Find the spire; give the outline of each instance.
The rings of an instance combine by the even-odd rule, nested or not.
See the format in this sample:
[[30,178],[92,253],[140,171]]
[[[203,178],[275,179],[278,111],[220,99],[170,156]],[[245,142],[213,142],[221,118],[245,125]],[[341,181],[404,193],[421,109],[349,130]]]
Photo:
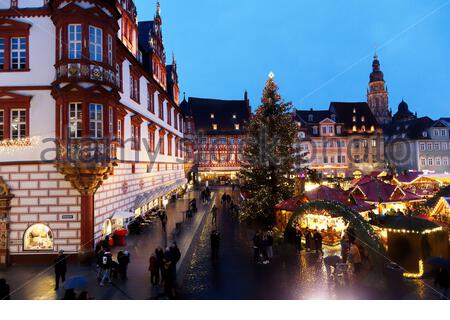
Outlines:
[[172,50],[172,65],[176,66],[176,60],[174,52]]
[[244,100],[247,101],[248,99],[248,94],[247,90],[245,90],[244,95]]
[[161,11],[160,2],[161,1],[157,0],[156,12],[156,16],[159,17],[161,16]]

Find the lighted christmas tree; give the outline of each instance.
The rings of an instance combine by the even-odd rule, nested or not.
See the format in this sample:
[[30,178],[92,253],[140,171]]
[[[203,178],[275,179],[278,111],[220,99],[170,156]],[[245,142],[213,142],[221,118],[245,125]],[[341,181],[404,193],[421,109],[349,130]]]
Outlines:
[[296,177],[303,161],[296,149],[298,142],[298,129],[291,112],[292,104],[284,102],[278,92],[278,87],[273,79],[273,74],[271,74],[264,87],[261,103],[250,122],[245,140],[244,158],[239,176],[241,180],[241,189],[246,198],[241,205],[241,220],[255,220],[268,224],[274,223],[274,207],[281,201],[293,196]]

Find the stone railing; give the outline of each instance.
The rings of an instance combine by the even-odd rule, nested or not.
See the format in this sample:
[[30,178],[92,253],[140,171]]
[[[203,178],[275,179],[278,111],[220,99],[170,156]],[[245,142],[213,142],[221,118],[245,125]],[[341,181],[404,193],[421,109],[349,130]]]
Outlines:
[[103,164],[113,162],[117,160],[117,148],[116,143],[110,141],[89,139],[73,139],[58,145],[58,161],[72,163],[76,164],[81,163],[97,163]]

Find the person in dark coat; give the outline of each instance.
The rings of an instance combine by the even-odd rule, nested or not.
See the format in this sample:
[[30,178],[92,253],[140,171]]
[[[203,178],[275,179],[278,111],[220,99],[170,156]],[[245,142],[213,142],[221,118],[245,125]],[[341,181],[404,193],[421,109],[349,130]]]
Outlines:
[[55,290],[59,290],[59,286],[60,278],[64,284],[65,280],[65,277],[67,269],[66,258],[63,250],[60,250],[58,254],[58,255],[54,261],[55,277]]
[[2,278],[0,280],[0,301],[3,300],[9,300],[10,298],[10,288],[8,284],[7,283],[6,279]]
[[260,259],[261,249],[261,240],[262,242],[261,232],[259,231],[254,235],[253,239],[254,257],[254,262],[259,264],[260,263],[261,263]]
[[308,228],[305,233],[305,237],[306,251],[310,251],[311,249],[311,242],[312,238],[311,233]]
[[162,281],[163,280],[164,280],[163,276],[164,262],[164,252],[162,248],[160,247],[159,247],[155,249],[155,253],[157,260],[158,273],[160,273]]
[[296,251],[299,252],[302,250],[302,246],[301,242],[302,238],[302,233],[300,229],[296,229],[295,236],[295,243]]
[[211,233],[210,237],[211,249],[211,258],[214,263],[218,261],[219,252],[220,240],[220,235],[217,230],[213,230]]
[[440,267],[436,275],[434,283],[441,288],[441,294],[443,299],[447,299],[449,298],[448,294],[450,283],[450,278],[448,270],[441,268]]
[[169,250],[170,252],[170,260],[171,264],[172,276],[174,280],[174,285],[176,281],[176,267],[181,257],[181,253],[178,247],[176,241],[175,243],[174,241]]
[[167,219],[168,221],[167,215],[165,211],[163,211],[160,216],[161,223],[163,232],[166,233]]
[[158,261],[155,253],[151,255],[149,259],[149,267],[151,284],[154,286],[159,285],[159,276]]
[[118,253],[118,255],[119,273],[124,280],[128,279],[127,276],[127,272],[128,266],[130,262],[130,254],[128,251],[122,252],[121,250],[122,254],[121,253],[120,257]]
[[322,236],[316,229],[313,236],[315,248],[316,253],[320,252],[322,255],[323,256],[324,254],[322,248]]

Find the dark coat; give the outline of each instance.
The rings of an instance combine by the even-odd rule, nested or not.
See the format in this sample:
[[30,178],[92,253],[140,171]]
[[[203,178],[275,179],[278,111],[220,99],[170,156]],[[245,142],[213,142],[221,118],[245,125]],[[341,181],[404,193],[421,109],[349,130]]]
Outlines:
[[61,274],[65,274],[67,270],[66,258],[65,255],[58,255],[54,261],[55,274],[56,273]]

